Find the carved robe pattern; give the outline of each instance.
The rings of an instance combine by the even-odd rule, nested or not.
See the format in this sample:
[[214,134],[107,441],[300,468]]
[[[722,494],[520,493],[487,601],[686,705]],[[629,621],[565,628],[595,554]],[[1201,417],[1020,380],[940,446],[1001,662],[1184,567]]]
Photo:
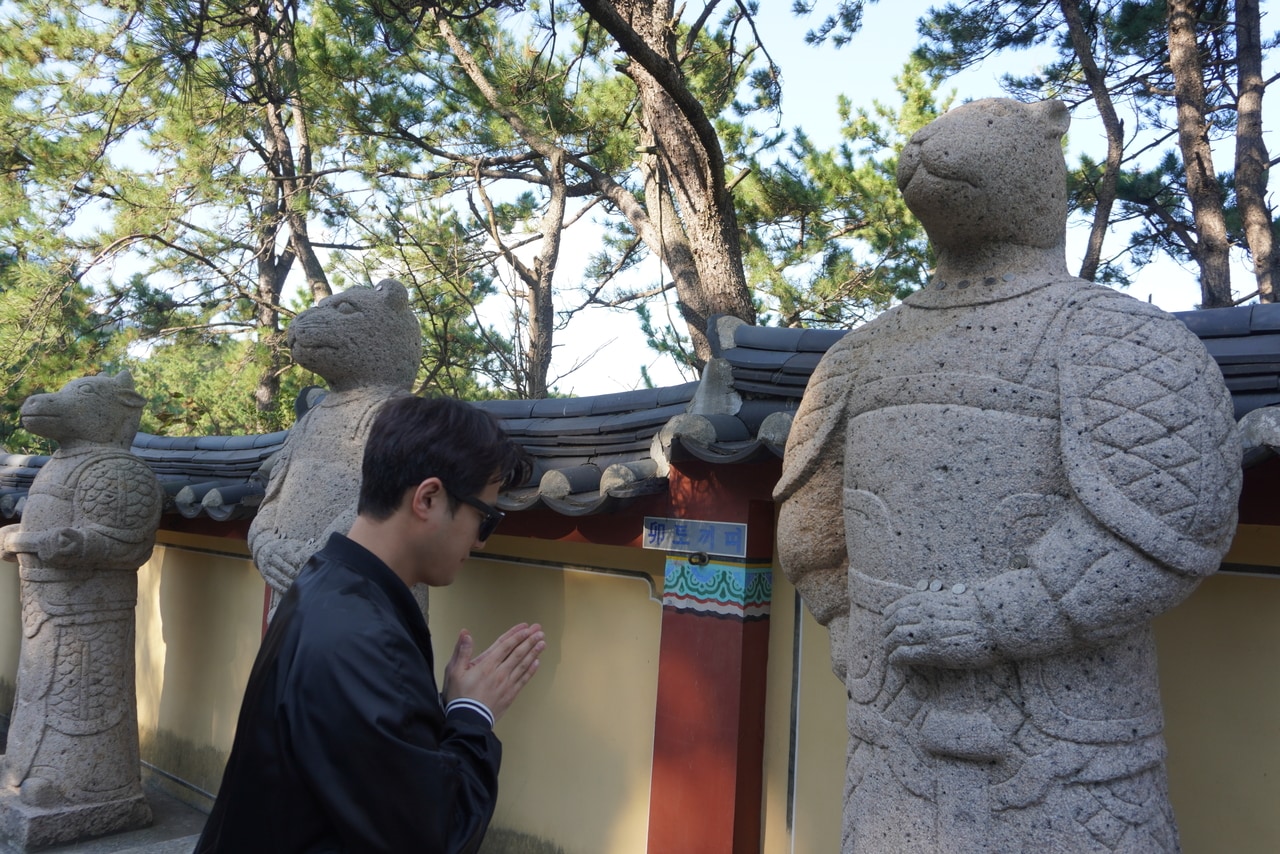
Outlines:
[[144,462],[122,450],[95,448],[77,453],[53,455],[31,486],[17,538],[45,538],[47,550],[69,531],[80,532],[81,542],[45,559],[36,551],[18,552],[24,639],[20,655],[16,702],[0,784],[22,788],[24,800],[43,806],[67,802],[83,803],[139,796],[136,715],[134,708],[134,611],[137,595],[136,569],[148,558],[164,499],[156,478]]
[[[1215,570],[1234,530],[1240,456],[1228,399],[1216,366],[1182,323],[1144,304],[1078,280],[1038,283],[990,280],[948,290],[929,288],[842,340],[819,364],[792,428],[777,498],[797,502],[811,532],[844,528],[847,567],[786,566],[816,618],[844,634],[833,638],[833,662],[848,691],[849,751],[843,851],[1020,851],[1032,827],[1040,851],[1175,851],[1177,833],[1167,807],[1162,728],[1150,619],[1187,596],[1201,577]],[[923,590],[945,597],[973,597],[991,636],[990,665],[967,667],[896,666],[886,660],[886,609]]]

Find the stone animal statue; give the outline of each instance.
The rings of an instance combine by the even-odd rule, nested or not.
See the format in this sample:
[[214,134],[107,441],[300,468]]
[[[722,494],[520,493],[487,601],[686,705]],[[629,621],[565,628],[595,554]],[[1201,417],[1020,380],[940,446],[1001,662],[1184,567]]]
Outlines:
[[1271,406],[1252,410],[1241,418],[1239,426],[1246,465],[1251,458],[1256,462],[1280,452],[1280,406]]
[[1214,361],[1183,324],[1152,306],[1070,276],[1065,265],[1066,186],[1061,140],[1069,121],[1064,105],[992,99],[962,105],[917,132],[901,155],[897,178],[907,204],[925,226],[938,257],[932,282],[834,346],[815,371],[790,431],[777,498],[781,503],[778,538],[782,566],[819,622],[830,630],[834,670],[847,688],[849,734],[842,851],[849,852],[1165,852],[1179,849],[1167,789],[1152,618],[1184,599],[1219,563],[1234,533],[1241,452],[1228,395]]
[[151,553],[163,505],[163,491],[149,466],[129,452],[144,403],[127,372],[111,377],[100,375],[74,380],[56,393],[32,395],[21,408],[21,422],[28,431],[57,441],[59,446],[32,483],[20,523],[0,528],[0,558],[17,561],[21,581],[22,635],[15,702],[5,755],[0,760],[0,832],[28,849],[150,824],[151,812],[141,791],[135,685],[135,613],[138,569]]
[[331,532],[346,533],[355,519],[363,451],[369,429],[380,405],[391,397],[409,393],[419,365],[421,350],[421,330],[403,285],[388,278],[372,288],[358,287],[327,297],[295,317],[288,329],[288,345],[296,362],[328,381],[329,392],[293,426],[270,473],[266,494],[249,530],[248,543],[256,565],[272,591],[271,615],[307,559],[324,544]]

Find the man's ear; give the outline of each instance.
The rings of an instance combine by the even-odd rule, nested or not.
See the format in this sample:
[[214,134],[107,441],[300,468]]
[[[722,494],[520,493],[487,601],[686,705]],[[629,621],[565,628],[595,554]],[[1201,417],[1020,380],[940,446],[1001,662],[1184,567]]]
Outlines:
[[409,496],[409,510],[417,517],[424,520],[439,507],[447,507],[447,497],[442,481],[436,477],[431,477],[420,482],[411,492]]

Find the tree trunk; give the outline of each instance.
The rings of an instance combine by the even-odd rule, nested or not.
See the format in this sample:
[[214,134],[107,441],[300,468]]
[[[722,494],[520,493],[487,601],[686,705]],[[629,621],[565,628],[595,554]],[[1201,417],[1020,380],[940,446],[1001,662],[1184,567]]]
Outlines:
[[[326,275],[310,240],[307,220],[311,191],[316,180],[313,174],[308,118],[303,108],[294,46],[296,3],[289,0],[273,0],[270,7],[264,6],[256,17],[259,67],[257,71],[266,102],[265,113],[275,162],[267,164],[282,186],[282,211],[289,229],[289,242],[301,265],[311,297],[317,301],[333,294]],[[297,140],[297,151],[295,155],[286,124],[287,114]],[[268,18],[268,7],[275,14]]]
[[[280,388],[280,374],[284,363],[283,350],[284,339],[280,329],[279,297],[282,290],[283,278],[291,264],[278,265],[273,251],[278,227],[269,222],[259,226],[258,249],[256,256],[256,291],[254,303],[255,325],[259,344],[266,349],[266,363],[258,377],[254,392],[255,404],[260,426],[272,423]],[[291,262],[292,254],[285,261]]]
[[726,184],[723,153],[711,123],[689,89],[678,69],[674,29],[669,25],[674,16],[673,0],[581,0],[581,7],[616,38],[630,59],[624,71],[637,84],[645,125],[652,134],[696,266],[697,280],[679,274],[676,279],[682,314],[687,323],[699,363],[710,358],[707,321],[713,314],[728,314],[755,323],[755,311],[743,268],[736,213]]
[[532,273],[527,282],[529,319],[528,330],[528,348],[526,357],[527,393],[531,399],[547,398],[549,390],[548,376],[551,362],[554,325],[554,280],[566,210],[567,188],[565,173],[565,156],[563,151],[556,151],[549,164],[550,196],[547,209],[541,220],[542,243]]
[[1082,279],[1094,282],[1101,262],[1102,250],[1117,192],[1117,182],[1123,151],[1123,124],[1118,117],[1107,86],[1106,76],[1098,67],[1093,51],[1093,45],[1082,19],[1079,0],[1060,0],[1059,5],[1067,24],[1071,43],[1102,120],[1107,138],[1107,152],[1102,180],[1094,190],[1095,210],[1086,252],[1079,274]]
[[[711,356],[706,324],[713,314],[729,314],[755,323],[754,307],[743,269],[736,216],[725,178],[723,156],[715,130],[678,71],[671,20],[672,2],[645,0],[621,0],[622,14],[609,0],[581,0],[582,8],[615,37],[631,59],[626,70],[638,87],[645,128],[652,134],[665,188],[676,201],[670,216],[660,215],[663,193],[643,205],[627,190],[582,157],[567,155],[567,160],[586,173],[599,192],[618,206],[650,249],[659,254],[672,273],[699,365]],[[509,108],[445,18],[436,9],[430,14],[466,74],[487,100],[533,150],[549,161],[563,149],[538,133]],[[678,224],[681,235],[671,233]]]
[[1262,75],[1262,51],[1260,33],[1260,13],[1258,0],[1238,0],[1235,4],[1238,93],[1235,174],[1237,202],[1248,247],[1252,258],[1259,299],[1263,302],[1274,302],[1273,275],[1276,262],[1271,223],[1271,213],[1266,202],[1268,155],[1262,134],[1262,105],[1266,85]]
[[1187,190],[1198,235],[1194,253],[1200,272],[1203,308],[1230,306],[1232,302],[1229,262],[1229,246],[1226,230],[1222,189],[1217,179],[1208,137],[1204,80],[1196,32],[1197,6],[1194,0],[1168,0],[1168,44],[1177,110],[1178,138],[1186,175]]
[[280,183],[268,176],[262,180],[262,203],[256,214],[253,227],[256,243],[254,258],[255,285],[252,296],[258,342],[267,350],[267,363],[259,377],[254,393],[256,409],[263,425],[273,422],[280,385],[280,375],[284,364],[283,349],[284,339],[280,327],[280,301],[285,281],[296,257],[290,247],[277,255],[276,248],[283,219],[282,211],[284,190]]
[[672,199],[672,193],[661,158],[655,155],[645,155],[641,164],[650,221],[654,228],[639,232],[646,244],[664,263],[672,277],[677,297],[677,304],[686,322],[694,352],[685,354],[689,365],[701,369],[710,355],[699,355],[692,325],[684,314],[686,310],[695,315],[709,316],[707,303],[699,286],[700,278],[695,256]]

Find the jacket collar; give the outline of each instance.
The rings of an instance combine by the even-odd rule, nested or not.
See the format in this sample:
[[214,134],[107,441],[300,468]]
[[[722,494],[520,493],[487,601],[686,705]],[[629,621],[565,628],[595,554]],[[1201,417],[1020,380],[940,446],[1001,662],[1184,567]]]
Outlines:
[[324,550],[327,556],[337,560],[373,583],[385,593],[403,623],[410,631],[415,641],[422,651],[430,667],[434,672],[434,659],[429,629],[423,614],[409,588],[384,562],[370,551],[344,535],[335,532],[331,534]]

